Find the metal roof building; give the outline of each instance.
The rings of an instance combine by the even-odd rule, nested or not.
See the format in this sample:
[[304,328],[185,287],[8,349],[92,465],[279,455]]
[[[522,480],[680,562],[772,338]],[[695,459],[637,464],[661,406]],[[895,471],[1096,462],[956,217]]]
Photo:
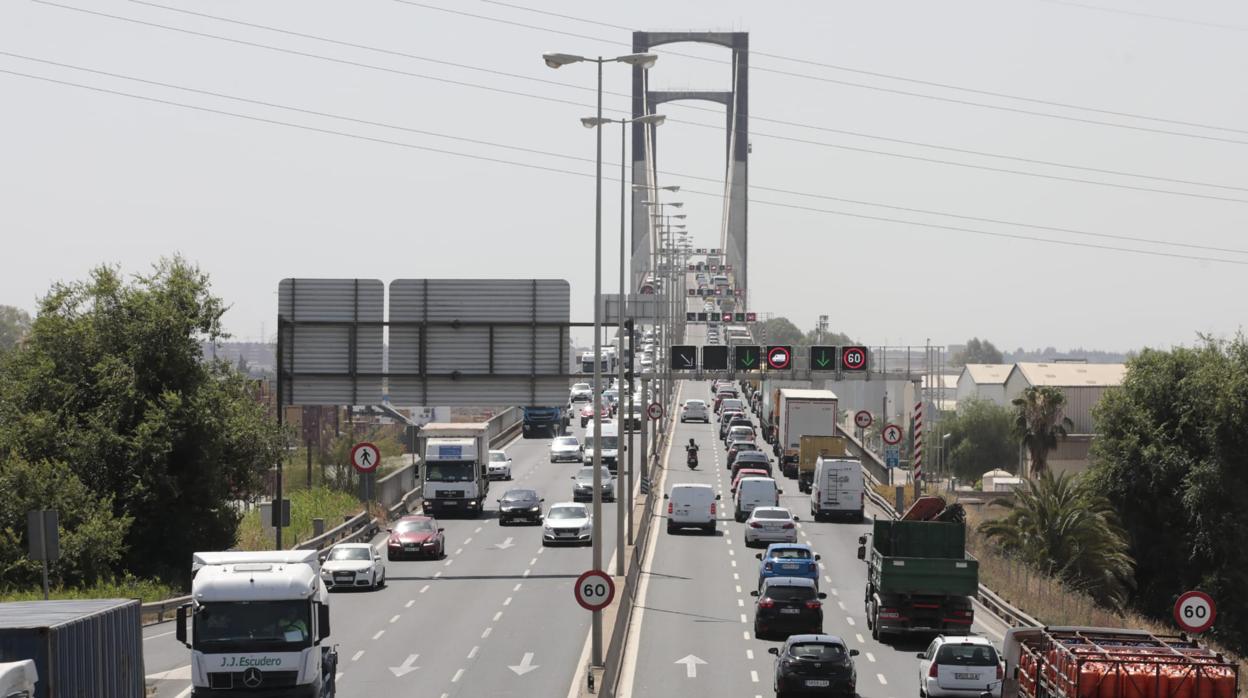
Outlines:
[[969,399],[979,399],[988,400],[1000,406],[1008,406],[1010,401],[1006,397],[1005,384],[1013,366],[1009,364],[967,364],[957,379],[956,388],[956,400],[959,405]]
[[1069,431],[1073,434],[1095,434],[1091,411],[1107,389],[1121,385],[1126,372],[1125,364],[1095,364],[1076,362],[1055,362],[1043,363],[1021,362],[1014,365],[1005,382],[1004,391],[1007,405],[1021,395],[1027,387],[1046,386],[1060,388],[1066,399],[1065,416],[1072,420],[1075,427]]

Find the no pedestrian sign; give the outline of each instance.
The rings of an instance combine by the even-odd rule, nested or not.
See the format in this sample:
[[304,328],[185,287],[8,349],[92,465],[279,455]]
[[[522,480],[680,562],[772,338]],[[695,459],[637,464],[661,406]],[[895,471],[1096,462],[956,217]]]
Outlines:
[[584,573],[578,577],[574,586],[575,600],[584,608],[591,611],[599,611],[609,605],[613,599],[615,591],[613,580],[604,571],[592,570]]
[[902,430],[898,425],[890,424],[885,426],[882,433],[882,437],[885,443],[889,445],[894,445],[899,444],[902,439]]
[[368,442],[356,443],[352,448],[350,454],[353,467],[360,473],[369,473],[375,471],[380,462],[380,453],[377,446]]

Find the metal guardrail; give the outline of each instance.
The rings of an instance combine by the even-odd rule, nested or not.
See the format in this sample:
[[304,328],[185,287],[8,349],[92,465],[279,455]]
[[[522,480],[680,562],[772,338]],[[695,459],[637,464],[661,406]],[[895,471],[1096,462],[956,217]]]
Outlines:
[[[295,549],[308,550],[323,550],[339,543],[354,542],[371,537],[380,529],[379,520],[364,510],[335,527],[298,545]],[[391,516],[410,510],[415,502],[420,499],[420,479],[415,474],[416,464],[412,463],[377,481],[377,491],[384,493],[393,489],[384,485],[393,480],[401,481],[405,477],[411,475],[415,487],[400,494],[394,503],[383,502]],[[522,409],[510,408],[489,420],[489,445],[493,447],[510,438],[520,429],[523,421]],[[165,622],[166,615],[192,600],[191,596],[187,595],[141,605],[141,615],[147,624]]]

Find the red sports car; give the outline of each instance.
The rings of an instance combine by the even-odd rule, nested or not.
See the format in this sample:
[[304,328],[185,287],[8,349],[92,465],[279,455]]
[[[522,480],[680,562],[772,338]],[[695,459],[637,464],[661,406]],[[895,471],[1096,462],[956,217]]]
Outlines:
[[388,547],[388,559],[392,561],[401,559],[422,557],[438,559],[445,555],[445,539],[443,533],[444,529],[439,527],[435,518],[429,516],[413,515],[400,518],[389,531]]

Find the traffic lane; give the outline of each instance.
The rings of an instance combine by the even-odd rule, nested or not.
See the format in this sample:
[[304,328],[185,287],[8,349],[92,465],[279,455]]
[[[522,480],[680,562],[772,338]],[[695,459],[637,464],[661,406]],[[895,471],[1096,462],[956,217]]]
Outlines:
[[[409,575],[405,569],[392,576],[394,587],[410,581],[415,592],[424,594],[409,622],[405,617],[396,633],[387,632],[392,648],[388,653],[366,652],[346,670],[342,686],[347,696],[362,688],[372,692],[397,685],[418,695],[482,695],[510,690],[523,677],[540,686],[540,695],[551,685],[566,693],[585,632],[575,611],[551,613],[550,595],[541,591],[550,584],[563,585],[570,600],[574,576],[590,566],[590,548],[542,549],[540,525],[498,526],[494,503],[488,503],[486,519],[447,520],[448,532],[462,524],[477,524],[464,541],[462,557],[452,557],[453,564],[430,574],[428,569]],[[570,476],[578,464],[549,464],[544,448],[550,441],[544,439],[539,461],[531,448],[523,463],[513,455],[519,481],[547,494],[547,504],[552,503],[551,492],[567,486],[570,499]],[[553,657],[529,660],[539,666],[519,677],[507,666],[524,666],[523,653],[532,650],[532,628],[542,615],[552,634],[569,633],[577,638],[559,651],[568,656],[561,671]],[[603,513],[605,542],[613,540],[613,505],[605,504]],[[557,550],[576,563],[569,565],[543,565]],[[400,684],[386,678],[405,671]],[[530,619],[518,624],[510,619],[522,615]],[[405,665],[412,654],[419,655]],[[555,494],[554,501],[565,499]]]
[[[710,445],[713,440],[712,426],[697,424],[677,424],[664,491],[681,482],[710,484],[723,494],[715,536],[693,533],[666,534],[666,506],[652,523],[657,529],[653,556],[647,574],[647,592],[632,677],[634,696],[693,694],[724,696],[756,695],[765,689],[763,673],[748,665],[757,653],[748,643],[752,633],[752,615],[746,601],[757,569],[740,549],[739,526],[733,522],[727,508],[728,483],[726,470],[722,466],[722,450]],[[684,451],[677,448],[691,437],[703,445],[703,466],[692,472],[679,463]]]

